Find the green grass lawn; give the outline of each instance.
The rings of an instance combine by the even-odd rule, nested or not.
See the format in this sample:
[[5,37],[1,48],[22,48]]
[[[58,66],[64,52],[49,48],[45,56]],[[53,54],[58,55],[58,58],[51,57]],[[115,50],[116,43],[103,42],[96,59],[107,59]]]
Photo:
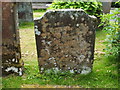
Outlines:
[[37,57],[36,50],[35,42],[34,29],[33,24],[31,24],[20,28],[21,47],[22,54],[22,58],[24,62],[25,71],[23,76],[19,76],[11,75],[2,78],[2,83],[3,88],[29,88],[41,87],[41,85],[50,85],[48,88],[52,87],[51,85],[63,85],[70,86],[68,85],[74,86],[78,86],[82,88],[117,88],[118,86],[118,81],[117,64],[113,61],[115,60],[110,60],[113,58],[111,57],[109,58],[105,57],[103,50],[105,47],[106,46],[102,43],[105,39],[106,33],[100,30],[96,31],[96,35],[95,50],[96,50],[95,54],[95,58],[93,66],[93,69],[91,73],[87,75],[82,75],[78,74],[76,75],[72,74],[68,74],[66,73],[62,75],[60,74],[39,74]]
[[36,18],[40,18],[43,14],[44,16],[44,14],[46,10],[34,10],[33,13],[33,17]]

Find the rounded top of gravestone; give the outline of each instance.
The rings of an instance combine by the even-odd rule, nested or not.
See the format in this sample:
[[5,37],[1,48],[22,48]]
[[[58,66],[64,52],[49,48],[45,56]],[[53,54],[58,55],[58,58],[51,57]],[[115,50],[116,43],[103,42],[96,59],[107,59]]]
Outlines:
[[85,11],[82,9],[51,9],[46,12],[53,11],[51,12],[58,11]]
[[[65,16],[65,13],[66,14],[75,15],[73,14],[80,15],[87,16],[93,20],[94,21],[98,19],[94,16],[92,16],[86,13],[85,12],[83,9],[49,9],[51,10],[47,10],[42,17],[34,19],[34,20],[38,20],[42,19],[42,18],[47,16],[47,17],[51,18],[49,17],[55,16],[56,13],[56,16]],[[63,13],[64,15],[62,15]]]
[[[82,9],[49,9],[51,10],[47,10],[46,13],[55,12],[73,12],[71,11],[79,12],[83,12],[86,14],[88,13],[85,13],[86,12]],[[94,15],[90,15],[88,14],[88,15],[93,21],[97,19]]]
[[93,21],[96,20],[98,20],[96,19],[98,18],[93,15],[88,15]]

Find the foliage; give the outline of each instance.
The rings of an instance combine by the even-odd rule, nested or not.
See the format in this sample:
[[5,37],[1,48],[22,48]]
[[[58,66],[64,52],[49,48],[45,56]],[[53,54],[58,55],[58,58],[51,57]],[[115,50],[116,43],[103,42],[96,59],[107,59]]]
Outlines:
[[39,12],[43,12],[43,13],[47,10],[45,9],[36,9],[38,10],[33,10],[34,13]]
[[102,19],[101,17],[102,21],[102,24],[100,25],[104,25],[103,31],[104,30],[106,33],[107,31],[106,43],[105,41],[106,47],[105,52],[106,50],[106,55],[112,55],[116,57],[119,55],[120,51],[120,24],[119,20],[120,22],[120,17],[118,17],[118,14],[120,14],[120,8],[113,10],[112,14],[106,14],[102,15]]
[[58,1],[54,1],[50,7],[49,9],[69,9],[67,8],[73,9],[77,9],[81,8],[82,9],[87,13],[91,15],[93,15],[98,16],[102,11],[101,6],[102,6],[100,2],[72,2],[70,1],[66,2],[60,1],[56,0]]
[[120,8],[120,0],[117,2],[112,2],[111,6],[113,7]]

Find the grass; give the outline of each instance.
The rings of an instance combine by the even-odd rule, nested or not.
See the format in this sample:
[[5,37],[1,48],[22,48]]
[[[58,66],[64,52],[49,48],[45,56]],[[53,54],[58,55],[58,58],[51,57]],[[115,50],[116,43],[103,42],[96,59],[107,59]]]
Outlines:
[[106,58],[103,53],[101,53],[105,47],[104,43],[103,45],[104,38],[105,40],[106,33],[100,30],[96,31],[96,36],[95,49],[100,52],[96,52],[95,54],[95,58],[93,66],[93,69],[91,73],[87,75],[83,75],[77,74],[77,75],[66,73],[62,75],[60,73],[56,74],[39,74],[37,57],[36,50],[35,42],[34,29],[32,25],[30,24],[31,25],[27,25],[20,27],[21,48],[22,54],[22,58],[24,61],[25,70],[24,75],[20,77],[20,76],[11,75],[3,78],[2,79],[3,88],[33,88],[38,87],[36,88],[46,85],[50,85],[49,88],[50,88],[54,87],[51,85],[63,85],[70,86],[68,85],[74,86],[78,86],[82,88],[117,88],[118,86],[118,81],[117,64],[114,62],[115,61],[110,59],[114,59],[114,57]]
[[0,77],[0,89],[2,89],[2,77]]
[[28,26],[31,30],[33,27],[34,23],[32,22],[23,22],[19,24],[20,28],[21,29],[28,28]]
[[47,10],[42,9],[44,10],[36,10],[32,11],[35,12],[33,14],[34,18],[39,18],[45,14],[43,13]]
[[96,38],[95,49],[102,51],[105,47],[105,45],[101,42],[105,42],[104,41],[106,37],[106,32],[99,30],[97,30],[96,33]]

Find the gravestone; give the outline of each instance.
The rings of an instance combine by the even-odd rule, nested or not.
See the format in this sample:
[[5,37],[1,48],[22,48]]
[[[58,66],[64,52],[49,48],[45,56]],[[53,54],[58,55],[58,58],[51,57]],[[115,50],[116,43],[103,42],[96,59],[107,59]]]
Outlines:
[[18,5],[18,13],[19,23],[26,22],[33,22],[33,17],[32,4],[31,2],[19,2]]
[[69,71],[72,73],[77,73],[86,74],[90,72],[91,72],[94,55],[94,45],[95,41],[96,17],[86,14],[83,10],[79,9],[63,9],[59,10],[50,10],[45,13],[41,18],[34,21],[35,23],[35,32],[36,40],[37,50],[39,65],[40,73],[46,72],[52,70],[64,72],[65,71]]
[[3,2],[2,5],[2,73],[3,77],[5,75],[7,75],[11,73],[15,73],[19,75],[22,75],[23,71],[22,73],[23,65],[23,61],[21,59],[21,52],[20,47],[19,34],[17,21],[18,23],[17,18],[17,13],[16,4],[11,2]]
[[109,2],[102,2],[102,5],[103,13],[108,14],[106,13],[110,13],[111,5],[111,1]]

